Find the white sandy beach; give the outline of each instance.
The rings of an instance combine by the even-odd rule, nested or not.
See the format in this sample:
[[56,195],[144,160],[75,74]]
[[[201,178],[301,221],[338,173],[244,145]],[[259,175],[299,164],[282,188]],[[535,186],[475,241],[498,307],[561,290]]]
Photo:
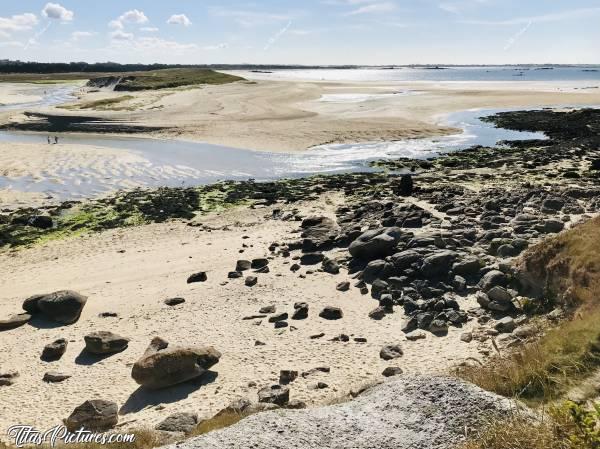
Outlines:
[[[209,232],[177,222],[143,226],[53,242],[33,248],[0,253],[0,317],[20,312],[22,301],[30,295],[65,289],[76,290],[90,298],[78,323],[65,327],[36,327],[29,325],[1,334],[0,367],[20,372],[19,381],[9,388],[0,389],[0,430],[18,422],[44,428],[56,424],[84,400],[108,397],[120,405],[124,426],[150,426],[173,412],[192,410],[205,419],[239,397],[255,399],[257,390],[276,381],[280,369],[308,370],[320,366],[331,366],[331,374],[317,374],[293,383],[293,398],[316,404],[327,402],[364,383],[380,380],[383,367],[399,365],[406,372],[442,372],[470,357],[481,358],[479,343],[461,343],[459,335],[475,326],[473,321],[462,329],[451,328],[448,337],[407,342],[400,330],[404,315],[400,312],[377,322],[366,318],[374,303],[353,289],[343,294],[335,289],[337,282],[349,279],[345,273],[334,276],[319,272],[290,274],[290,259],[272,259],[269,274],[259,274],[258,286],[248,289],[241,280],[227,280],[227,273],[235,268],[236,259],[268,256],[268,245],[288,238],[299,223],[265,220],[272,210],[243,208],[203,217],[202,222],[214,230]],[[426,136],[453,132],[436,124],[438,114],[472,108],[524,107],[563,104],[600,104],[599,92],[558,91],[519,84],[519,88],[485,85],[437,85],[388,86],[380,84],[260,81],[161,93],[145,92],[122,104],[135,110],[83,112],[104,117],[125,119],[147,125],[176,126],[161,136],[182,137],[243,148],[294,152],[327,142],[356,142]],[[76,145],[19,144],[1,143],[0,152],[1,175],[8,178],[33,177],[46,180],[59,177],[63,170],[79,170],[100,173],[109,184],[114,173],[144,168],[144,158],[126,151]],[[218,379],[205,385],[190,383],[152,395],[140,390],[130,376],[132,364],[140,357],[152,338],[160,335],[175,345],[212,345],[224,354],[214,369]],[[81,354],[84,334],[106,329],[131,339],[128,349],[92,365]],[[277,331],[265,320],[241,320],[269,304],[289,313],[297,301],[310,303],[310,319]],[[356,94],[390,94],[400,89],[419,90],[418,95],[381,95],[372,101],[338,102],[319,101],[323,95]],[[43,346],[61,337],[69,341],[67,352],[60,361],[48,364],[39,359]],[[40,195],[6,189],[0,192],[2,206],[30,204],[41,200]],[[333,214],[342,198],[331,197],[300,206],[302,214]],[[396,363],[381,361],[378,353],[383,344],[401,342],[406,355]],[[330,323],[316,316],[326,305],[341,307],[344,319]],[[41,382],[45,371],[61,371],[74,376],[59,385]],[[207,283],[187,285],[186,278],[197,270],[209,273]],[[329,341],[342,333],[367,339],[367,343]],[[123,94],[99,92],[85,94],[82,103]],[[163,305],[164,298],[183,297],[187,302],[173,308]],[[317,391],[311,388],[317,380],[328,383],[329,388]],[[75,114],[83,111],[49,108],[53,113]],[[118,318],[99,318],[101,312],[117,312]],[[315,340],[309,337],[322,332],[326,335]],[[17,114],[5,113],[7,121]]]
[[[207,418],[238,397],[256,399],[257,389],[277,381],[280,369],[307,370],[322,366],[331,367],[331,374],[317,374],[294,382],[292,397],[313,404],[322,403],[344,395],[360,385],[382,379],[380,372],[387,366],[401,366],[405,372],[440,372],[468,357],[480,357],[478,343],[465,344],[459,340],[461,333],[471,328],[471,323],[462,329],[453,328],[447,337],[439,338],[430,335],[424,340],[409,343],[400,331],[403,313],[394,314],[379,322],[366,318],[374,302],[354,289],[344,293],[336,290],[336,283],[350,278],[343,272],[336,276],[317,272],[300,277],[307,272],[306,267],[294,275],[290,271],[291,260],[278,257],[270,261],[271,273],[259,275],[258,285],[252,288],[244,286],[243,279],[227,281],[227,273],[233,269],[238,258],[267,257],[270,243],[286,239],[299,224],[264,219],[272,210],[244,208],[206,217],[202,222],[215,230],[207,232],[178,223],[168,223],[107,232],[93,236],[53,242],[45,246],[0,255],[1,281],[0,317],[19,312],[22,300],[30,295],[67,288],[78,291],[89,297],[81,319],[73,326],[40,329],[29,325],[2,334],[2,347],[16,348],[26,341],[26,350],[0,350],[0,364],[3,370],[18,370],[21,375],[18,382],[9,388],[0,389],[0,429],[18,422],[44,428],[57,423],[85,399],[111,397],[122,409],[121,421],[134,426],[154,424],[172,412],[192,410]],[[144,393],[131,378],[131,368],[154,336],[161,336],[175,345],[212,345],[224,354],[213,370],[219,374],[216,381],[202,386],[195,382],[152,394]],[[109,330],[132,339],[127,350],[90,365],[79,355],[84,346],[83,335],[96,330]],[[257,314],[261,307],[272,304],[281,312],[292,312],[294,303],[300,301],[310,304],[309,319],[289,322],[292,327],[277,331],[266,319],[243,321],[243,317]],[[59,338],[69,340],[67,352],[59,362],[44,363],[39,358],[43,346]],[[403,345],[406,354],[398,362],[384,362],[378,355],[382,345],[397,342]],[[301,206],[302,213],[332,214],[340,197]],[[341,307],[345,317],[338,321],[325,321],[316,315],[327,305]],[[66,372],[74,377],[60,384],[47,384],[40,379],[49,370]],[[186,277],[199,270],[207,271],[208,282],[186,285]],[[342,333],[367,339],[367,343],[329,341]],[[163,299],[182,296],[187,302],[173,308],[163,305]],[[330,388],[322,390],[310,389],[318,381],[326,382]],[[119,318],[99,318],[98,313],[117,312]],[[309,337],[322,332],[326,335],[317,340]],[[264,342],[265,346],[254,346],[257,340]]]

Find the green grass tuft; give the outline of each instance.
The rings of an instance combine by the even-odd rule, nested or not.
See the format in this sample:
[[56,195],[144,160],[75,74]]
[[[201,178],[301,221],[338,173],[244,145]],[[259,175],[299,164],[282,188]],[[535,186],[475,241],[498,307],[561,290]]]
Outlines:
[[549,330],[537,342],[526,345],[519,351],[504,357],[497,357],[484,366],[458,368],[457,373],[460,377],[485,389],[507,397],[514,397],[536,403],[551,401],[560,397],[568,388],[600,366],[600,328],[598,324],[600,317],[600,311],[596,310],[583,314],[579,314],[572,320],[564,322],[556,328]]
[[167,69],[135,74],[129,79],[124,79],[114,90],[125,91],[154,90],[172,88],[176,88],[185,86],[214,85],[226,84],[243,80],[243,78],[207,69]]

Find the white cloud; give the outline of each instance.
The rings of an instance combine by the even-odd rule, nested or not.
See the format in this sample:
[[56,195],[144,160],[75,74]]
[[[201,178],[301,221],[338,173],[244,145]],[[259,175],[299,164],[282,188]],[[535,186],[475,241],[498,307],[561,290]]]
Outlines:
[[139,29],[141,30],[139,31],[146,32],[150,32],[150,33],[154,32],[158,32],[159,30],[159,28],[155,27],[143,27]]
[[134,9],[124,13],[116,19],[109,22],[109,27],[116,29],[123,29],[126,23],[141,24],[148,22],[148,19],[144,12]]
[[177,25],[181,25],[187,27],[191,25],[192,23],[188,17],[184,14],[173,14],[167,21],[168,24]]
[[146,23],[148,20],[147,16],[141,11],[140,11],[136,9],[125,12],[119,19],[123,22],[128,22],[140,24],[142,23]]
[[122,30],[118,29],[110,33],[111,40],[112,39],[116,41],[124,41],[133,40],[134,36],[132,33],[127,33]]
[[63,21],[64,22],[72,21],[74,17],[73,11],[68,10],[61,5],[56,3],[47,3],[42,11],[43,16],[50,19]]
[[27,13],[19,15],[14,15],[10,17],[0,17],[0,36],[8,37],[14,32],[24,31],[31,30],[34,26],[38,24],[38,19],[36,15],[31,13]]
[[348,16],[365,14],[374,13],[390,12],[396,9],[396,5],[391,2],[383,2],[379,3],[370,3],[364,6],[362,6],[347,13]]
[[72,33],[71,34],[71,38],[73,41],[77,41],[88,37],[92,37],[98,33],[93,32],[83,31],[76,31]]

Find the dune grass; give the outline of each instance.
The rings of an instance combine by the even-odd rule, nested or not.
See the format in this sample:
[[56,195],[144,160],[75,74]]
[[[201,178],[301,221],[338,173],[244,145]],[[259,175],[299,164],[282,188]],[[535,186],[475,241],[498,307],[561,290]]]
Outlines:
[[508,419],[491,422],[467,436],[467,441],[457,449],[600,449],[600,404],[596,404],[589,409],[569,401],[567,401],[559,405],[551,407],[539,413],[537,417],[517,413]]
[[213,431],[222,429],[234,425],[251,414],[247,413],[232,411],[224,411],[216,415],[209,419],[202,421],[191,434],[190,437],[203,435]]
[[459,449],[572,449],[568,440],[561,436],[561,432],[558,426],[549,419],[534,426],[530,420],[518,416],[511,419],[503,421],[497,421],[477,430],[474,434],[470,435],[466,443],[462,445]]
[[508,356],[498,357],[485,366],[461,368],[458,373],[461,377],[486,389],[508,397],[516,397],[534,402],[547,402],[558,398],[572,385],[580,381],[600,366],[600,267],[600,218],[596,218],[533,247],[522,257],[521,270],[525,272],[528,282],[542,286],[545,302],[562,306],[574,311],[572,318],[549,330],[537,341]]
[[530,285],[540,287],[546,304],[558,305],[571,311],[571,318],[546,331],[537,341],[526,345],[509,355],[496,357],[484,366],[459,368],[456,373],[462,378],[488,390],[504,396],[520,399],[543,411],[549,403],[548,419],[535,425],[528,419],[516,417],[507,421],[491,423],[472,436],[462,449],[600,449],[600,406],[591,408],[562,401],[569,389],[580,384],[600,367],[600,218],[595,218],[532,248],[524,255],[520,267]]
[[560,303],[570,306],[600,304],[600,217],[597,217],[553,238],[548,239],[526,252],[523,257],[522,266],[529,274],[533,282],[541,286],[546,297]]
[[489,363],[483,366],[460,368],[457,372],[460,377],[485,389],[507,397],[514,397],[528,401],[533,404],[551,401],[560,397],[571,386],[584,378],[600,365],[600,310],[596,309],[577,314],[572,320],[564,322],[556,328],[548,330],[537,342],[526,345],[519,351],[504,357],[498,356]]
[[184,86],[213,85],[225,84],[243,80],[243,78],[207,69],[164,69],[136,74],[127,80],[123,80],[116,88],[116,90],[125,91],[153,90],[182,87]]

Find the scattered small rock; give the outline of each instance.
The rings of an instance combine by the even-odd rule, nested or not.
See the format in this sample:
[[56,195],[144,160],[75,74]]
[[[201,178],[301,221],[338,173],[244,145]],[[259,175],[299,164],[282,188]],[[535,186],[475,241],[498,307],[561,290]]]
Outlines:
[[391,345],[387,345],[383,347],[380,351],[380,358],[384,360],[391,360],[396,359],[402,357],[404,353],[402,347],[398,344]]
[[342,318],[343,318],[343,313],[341,309],[336,307],[328,306],[327,306],[320,312],[319,316],[324,319],[329,320],[338,320]]
[[289,401],[289,388],[285,386],[279,385],[274,385],[265,387],[258,391],[259,402],[264,403],[268,403],[275,404],[281,406],[286,405]]
[[350,282],[348,281],[343,281],[339,283],[338,283],[336,287],[336,290],[343,292],[345,292],[349,290],[350,288]]
[[299,373],[295,370],[281,370],[280,373],[279,379],[279,383],[282,385],[286,385],[294,381],[298,378]]
[[66,352],[68,343],[66,339],[62,338],[54,341],[45,346],[42,352],[41,357],[42,360],[47,362],[56,361],[60,359],[64,354]]
[[175,306],[181,304],[185,302],[185,299],[183,298],[178,297],[174,298],[169,298],[164,300],[164,303],[168,306]]
[[13,385],[16,378],[19,377],[19,373],[16,371],[10,371],[8,372],[0,373],[0,386],[8,386]]
[[86,351],[92,354],[110,354],[120,352],[126,349],[130,340],[126,338],[108,331],[101,331],[95,332],[89,334],[84,337]]
[[294,304],[294,312],[292,316],[293,321],[294,320],[302,320],[308,318],[309,307],[307,303],[302,302],[298,302]]
[[206,282],[207,280],[207,273],[205,272],[200,272],[193,274],[188,277],[187,282],[188,284],[193,283]]
[[247,276],[245,280],[245,285],[249,287],[255,286],[257,284],[258,280],[259,279],[255,276]]
[[398,375],[403,374],[403,370],[401,368],[397,367],[387,367],[383,370],[382,375],[385,377],[390,377]]
[[43,377],[43,381],[49,383],[59,383],[64,381],[72,377],[71,375],[61,373],[57,372],[46,372]]

